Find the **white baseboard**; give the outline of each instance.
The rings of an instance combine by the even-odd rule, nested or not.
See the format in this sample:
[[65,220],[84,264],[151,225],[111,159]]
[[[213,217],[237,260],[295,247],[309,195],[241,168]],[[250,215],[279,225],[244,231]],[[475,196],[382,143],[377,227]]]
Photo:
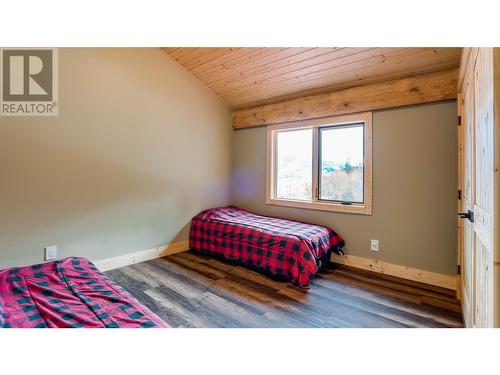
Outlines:
[[182,241],[151,249],[141,251],[111,258],[104,259],[93,262],[100,271],[108,271],[117,268],[129,265],[143,262],[149,260],[189,250],[189,241]]
[[340,256],[332,253],[331,260],[332,262],[346,265],[383,274],[394,276],[410,280],[424,283],[449,289],[456,290],[457,288],[457,277],[453,275],[441,274],[409,267],[394,264],[372,259],[350,255]]

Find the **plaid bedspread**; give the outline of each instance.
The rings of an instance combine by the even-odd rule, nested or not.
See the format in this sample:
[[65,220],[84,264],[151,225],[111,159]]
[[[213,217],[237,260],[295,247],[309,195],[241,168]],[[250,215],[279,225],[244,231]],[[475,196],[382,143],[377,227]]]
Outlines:
[[134,298],[127,292],[104,275],[88,260],[83,258],[72,257],[60,260],[24,267],[6,269],[0,271],[0,327],[7,328],[40,328],[49,327],[53,328],[74,327],[116,328],[121,327],[167,327],[169,326]]
[[203,211],[192,219],[190,231],[190,248],[195,251],[217,256],[262,270],[275,276],[287,279],[301,287],[307,287],[318,271],[318,266],[316,260],[324,256],[331,250],[338,250],[344,246],[344,240],[330,228],[288,220],[258,215],[233,206],[214,208]]

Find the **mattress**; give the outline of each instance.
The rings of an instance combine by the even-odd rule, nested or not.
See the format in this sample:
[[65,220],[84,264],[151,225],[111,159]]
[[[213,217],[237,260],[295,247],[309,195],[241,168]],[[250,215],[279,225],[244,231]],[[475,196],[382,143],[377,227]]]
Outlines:
[[314,278],[318,270],[318,260],[328,255],[330,251],[339,251],[344,245],[344,240],[330,228],[296,221],[258,215],[233,206],[208,209],[198,214],[192,219],[190,231],[190,248],[195,251],[224,258],[280,278],[288,280],[300,287],[307,288]]
[[168,327],[169,326],[122,288],[113,282],[103,274],[87,259],[78,257],[72,257],[30,266],[0,270],[0,327],[7,328],[76,328],[80,327],[97,328],[144,327]]

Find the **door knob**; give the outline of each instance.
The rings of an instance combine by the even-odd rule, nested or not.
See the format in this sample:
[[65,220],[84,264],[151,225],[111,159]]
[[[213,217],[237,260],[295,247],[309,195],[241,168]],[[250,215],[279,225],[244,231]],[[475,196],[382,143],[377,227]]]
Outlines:
[[474,212],[470,210],[469,210],[466,212],[458,213],[459,216],[463,219],[467,219],[471,222],[473,223],[474,221]]

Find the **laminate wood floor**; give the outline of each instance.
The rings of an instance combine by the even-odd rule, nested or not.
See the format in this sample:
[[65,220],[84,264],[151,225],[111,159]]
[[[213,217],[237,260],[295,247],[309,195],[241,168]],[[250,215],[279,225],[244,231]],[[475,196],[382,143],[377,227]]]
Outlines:
[[398,327],[463,327],[459,303],[454,291],[389,276],[338,265],[333,265],[320,273],[308,290],[301,290],[285,282],[276,281],[253,271],[213,258],[189,252],[185,252],[105,272],[109,277],[127,290],[140,301],[173,327]]

